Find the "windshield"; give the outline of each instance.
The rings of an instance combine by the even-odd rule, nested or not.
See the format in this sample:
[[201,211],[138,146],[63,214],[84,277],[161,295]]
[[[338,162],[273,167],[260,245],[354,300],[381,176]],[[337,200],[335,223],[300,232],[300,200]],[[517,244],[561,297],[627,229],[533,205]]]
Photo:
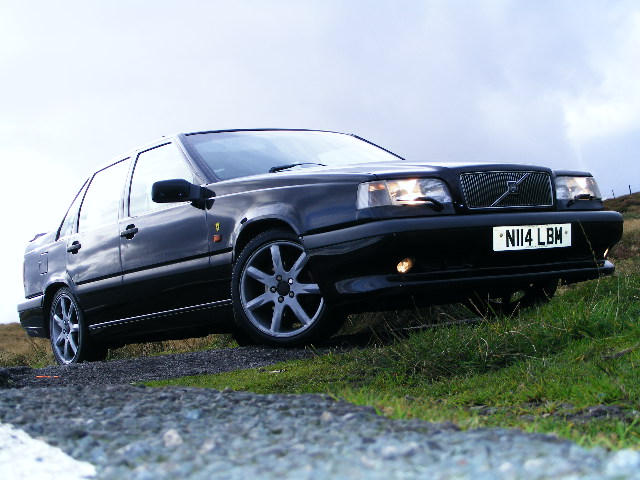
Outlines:
[[191,144],[218,179],[222,180],[295,168],[306,168],[319,165],[334,166],[395,160],[400,158],[384,150],[347,134],[312,131],[297,131],[246,131],[201,133],[187,135],[186,139]]

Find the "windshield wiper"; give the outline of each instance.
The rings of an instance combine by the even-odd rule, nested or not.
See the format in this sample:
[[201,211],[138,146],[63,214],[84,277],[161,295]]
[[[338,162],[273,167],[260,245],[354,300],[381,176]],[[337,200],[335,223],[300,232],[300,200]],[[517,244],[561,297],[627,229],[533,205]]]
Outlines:
[[308,162],[303,162],[301,163],[296,163],[290,164],[271,167],[269,170],[269,173],[272,173],[284,170],[298,166],[305,165],[312,165],[327,166],[325,165],[320,163]]

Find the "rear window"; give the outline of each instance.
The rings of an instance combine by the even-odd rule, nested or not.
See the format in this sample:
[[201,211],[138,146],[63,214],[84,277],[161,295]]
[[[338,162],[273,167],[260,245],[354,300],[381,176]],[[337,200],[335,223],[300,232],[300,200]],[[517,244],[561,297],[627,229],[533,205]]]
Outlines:
[[128,170],[128,162],[123,160],[104,169],[97,172],[93,177],[83,200],[80,212],[78,231],[84,231],[92,229],[103,224],[113,223],[117,221],[119,216],[120,204],[125,180]]

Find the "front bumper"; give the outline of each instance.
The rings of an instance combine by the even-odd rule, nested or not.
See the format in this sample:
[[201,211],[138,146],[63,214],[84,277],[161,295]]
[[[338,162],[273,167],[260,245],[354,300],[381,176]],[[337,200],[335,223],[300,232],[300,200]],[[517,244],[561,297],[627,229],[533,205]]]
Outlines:
[[[614,273],[614,266],[606,260],[606,252],[621,239],[623,221],[620,213],[604,211],[583,211],[579,212],[521,212],[390,219],[371,222],[342,229],[303,237],[312,271],[324,294],[334,304],[351,305],[350,310],[355,311],[382,308],[396,308],[405,305],[425,305],[461,301],[476,293],[493,293],[516,289],[534,282],[556,278],[570,284]],[[500,252],[493,252],[492,235],[494,226],[568,224],[572,225],[572,243],[571,247]],[[414,259],[414,268],[408,274],[399,274],[396,269],[397,262],[408,257]]]

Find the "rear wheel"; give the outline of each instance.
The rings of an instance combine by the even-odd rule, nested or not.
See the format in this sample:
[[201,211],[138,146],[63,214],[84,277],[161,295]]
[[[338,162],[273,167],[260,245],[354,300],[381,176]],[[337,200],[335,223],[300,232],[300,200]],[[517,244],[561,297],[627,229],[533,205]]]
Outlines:
[[239,327],[258,343],[276,346],[299,346],[308,344],[328,337],[338,329],[343,322],[343,317],[330,309],[308,267],[308,257],[296,235],[285,230],[276,229],[266,231],[250,241],[239,256],[234,266],[232,284],[235,317]]
[[496,295],[477,295],[467,301],[465,304],[470,311],[484,317],[505,315],[508,316],[513,315],[522,310],[540,304],[549,302],[554,295],[557,289],[558,283],[557,279],[543,281],[532,283],[516,290],[509,291]]
[[55,295],[52,302],[50,312],[50,338],[53,354],[58,364],[63,365],[77,363],[87,360],[102,360],[106,357],[107,349],[91,340],[88,332],[83,313],[74,296],[68,288],[62,288]]

